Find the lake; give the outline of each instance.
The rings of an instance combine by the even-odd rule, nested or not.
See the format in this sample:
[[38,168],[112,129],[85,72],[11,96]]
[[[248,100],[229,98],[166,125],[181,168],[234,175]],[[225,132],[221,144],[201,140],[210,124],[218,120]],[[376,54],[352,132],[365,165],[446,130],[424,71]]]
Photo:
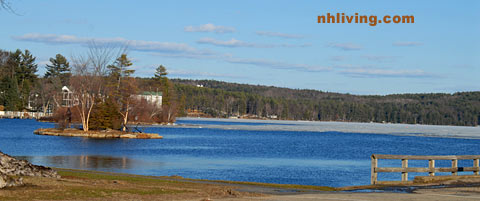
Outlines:
[[[162,176],[177,175],[188,178],[276,183],[333,186],[365,185],[370,183],[370,154],[451,155],[480,154],[480,139],[429,137],[424,136],[439,133],[445,136],[456,137],[464,135],[473,138],[480,134],[478,127],[444,127],[408,125],[391,125],[390,129],[380,124],[366,124],[354,123],[245,120],[205,119],[184,118],[178,120],[176,126],[149,126],[143,128],[145,132],[158,133],[165,138],[157,140],[129,139],[90,139],[73,137],[42,136],[33,134],[33,130],[40,128],[54,127],[53,123],[44,123],[33,120],[7,119],[0,119],[0,151],[29,161],[35,164],[55,167]],[[379,180],[400,180],[400,173],[379,174]],[[401,166],[400,160],[380,160],[380,166]],[[413,167],[427,166],[427,161],[411,161],[408,166]],[[449,161],[438,161],[436,167],[451,166]],[[459,161],[459,166],[471,166],[473,161]],[[419,174],[409,173],[410,179]]]

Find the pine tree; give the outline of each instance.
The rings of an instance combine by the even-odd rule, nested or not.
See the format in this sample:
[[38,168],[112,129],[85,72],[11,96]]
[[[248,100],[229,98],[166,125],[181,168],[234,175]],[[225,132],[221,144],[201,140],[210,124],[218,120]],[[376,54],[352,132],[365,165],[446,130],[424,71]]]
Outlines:
[[19,100],[18,88],[18,84],[15,77],[11,78],[8,76],[6,76],[5,79],[6,79],[4,83],[8,84],[7,85],[5,93],[5,109],[8,111],[17,111],[22,106],[19,106],[20,101]]
[[132,63],[128,58],[126,54],[122,54],[121,56],[117,58],[114,64],[112,65],[107,66],[107,67],[110,71],[110,77],[117,81],[117,89],[120,88],[121,80],[122,77],[128,77],[136,71],[134,70],[128,69],[131,65],[132,67]]
[[133,102],[136,102],[132,97],[132,95],[137,93],[137,88],[136,83],[134,78],[130,77],[136,70],[127,69],[133,64],[128,58],[126,54],[122,54],[121,56],[117,58],[113,65],[107,66],[110,71],[109,76],[109,84],[106,85],[110,88],[109,96],[114,98],[116,100],[116,104],[118,105],[116,113],[122,116],[123,120],[123,131],[126,131],[126,125],[128,124],[129,114],[131,111]]
[[167,73],[168,74],[166,69],[167,68],[162,65],[160,65],[160,66],[156,68],[156,73],[155,71],[154,78],[158,80],[159,80],[165,77],[166,77]]
[[29,50],[25,50],[21,55],[21,59],[20,64],[16,70],[17,78],[19,82],[22,86],[24,81],[25,83],[25,80],[30,80],[31,84],[38,77],[35,73],[39,70],[37,68],[37,64],[35,64],[36,57],[33,57]]
[[104,102],[100,104],[94,106],[92,114],[90,121],[89,128],[93,130],[98,130],[113,129],[117,130],[121,128],[122,117],[121,116],[118,112],[118,107],[116,103],[113,99],[114,98],[110,97]]
[[[7,72],[11,79],[12,79],[17,76],[16,73],[20,67],[22,60],[22,56],[21,58],[22,53],[21,50],[18,49],[14,52],[10,53],[6,63],[6,74]],[[18,81],[18,76],[16,80]]]
[[21,90],[22,98],[22,107],[24,107],[28,105],[29,98],[32,88],[34,88],[34,84],[37,83],[37,76],[36,74],[38,70],[38,66],[35,62],[36,58],[27,50],[26,49],[22,55],[22,66],[26,69],[25,74],[25,78],[23,81]]
[[156,71],[154,75],[154,80],[156,80],[156,87],[159,87],[163,94],[162,100],[162,104],[166,103],[169,104],[169,94],[168,90],[169,87],[168,78],[165,76],[169,74],[168,73],[166,67],[162,65],[161,65],[156,68]]
[[63,55],[59,54],[57,54],[55,58],[50,58],[51,65],[46,65],[47,72],[45,74],[45,78],[53,78],[57,77],[60,78],[61,82],[64,86],[68,84],[68,79],[70,78],[71,74],[71,69],[67,60]]

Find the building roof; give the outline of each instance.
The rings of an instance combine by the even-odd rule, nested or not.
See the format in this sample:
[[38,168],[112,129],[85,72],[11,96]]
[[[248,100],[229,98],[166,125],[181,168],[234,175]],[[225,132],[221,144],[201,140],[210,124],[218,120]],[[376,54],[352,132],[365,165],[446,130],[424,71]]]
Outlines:
[[63,86],[62,89],[62,91],[65,91],[70,92],[69,88],[67,86]]
[[151,95],[162,96],[162,92],[156,92],[148,91],[144,91],[140,94],[143,95]]

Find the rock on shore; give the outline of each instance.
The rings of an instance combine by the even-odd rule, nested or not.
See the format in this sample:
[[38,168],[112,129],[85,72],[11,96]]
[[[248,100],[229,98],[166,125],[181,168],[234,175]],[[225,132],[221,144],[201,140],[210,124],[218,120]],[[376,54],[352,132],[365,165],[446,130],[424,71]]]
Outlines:
[[19,160],[4,153],[0,152],[0,188],[16,186],[20,186],[24,184],[23,183],[21,176],[34,176],[56,178],[60,178],[56,171],[52,169],[47,167],[34,165],[24,160]]
[[5,175],[1,173],[0,174],[0,189],[8,187],[20,186],[24,185],[23,182],[22,178],[15,178]]

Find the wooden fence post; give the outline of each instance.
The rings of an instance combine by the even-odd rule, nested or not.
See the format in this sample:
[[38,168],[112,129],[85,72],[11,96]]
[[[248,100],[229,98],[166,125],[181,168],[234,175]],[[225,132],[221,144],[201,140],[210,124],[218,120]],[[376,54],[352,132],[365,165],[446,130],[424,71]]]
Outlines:
[[[453,159],[452,162],[452,168],[458,168],[458,160],[457,159]],[[452,171],[452,175],[457,175],[457,171],[453,172]]]
[[377,165],[378,160],[373,154],[371,157],[371,184],[373,185],[377,183],[377,176],[378,172],[377,174],[376,169],[378,165],[378,163]]
[[430,168],[431,172],[429,172],[429,176],[435,176],[435,160],[431,159],[429,161],[429,170]]
[[[474,164],[473,162],[473,167],[478,168],[479,168],[479,159],[475,159],[473,160]],[[474,175],[479,175],[479,171],[477,170],[478,171],[474,171]]]
[[[408,172],[402,172],[402,181],[408,181]],[[408,160],[406,159],[402,159],[402,168],[408,168]]]

